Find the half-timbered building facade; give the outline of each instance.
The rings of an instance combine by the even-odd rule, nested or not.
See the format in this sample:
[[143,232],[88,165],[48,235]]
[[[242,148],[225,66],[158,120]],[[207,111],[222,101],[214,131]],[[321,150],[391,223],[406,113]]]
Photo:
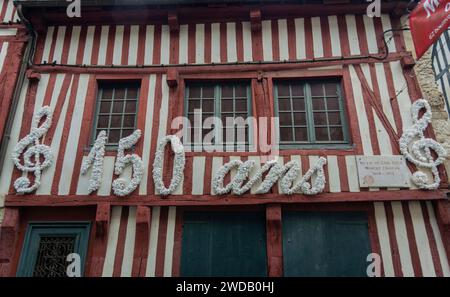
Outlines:
[[[18,1],[0,0],[0,37],[1,97],[0,125],[4,150],[0,176],[0,204],[3,210],[0,247],[0,273],[4,276],[66,275],[67,254],[78,253],[83,276],[340,276],[367,275],[367,266],[380,260],[381,276],[450,276],[450,209],[447,200],[448,177],[443,165],[436,166],[440,178],[437,189],[423,190],[409,178],[418,168],[402,156],[400,138],[418,121],[410,114],[414,102],[423,97],[413,69],[414,62],[407,32],[400,30],[407,22],[405,1],[383,1],[380,17],[367,17],[365,1],[212,1],[209,5],[196,1],[95,1],[81,4],[81,18],[66,16],[67,1]],[[223,165],[237,160],[255,162],[249,173],[251,179],[270,159],[282,165],[294,160],[300,171],[295,183],[313,167],[318,175],[323,167],[324,188],[314,195],[306,195],[306,190],[287,193],[280,180],[261,194],[261,177],[245,193],[236,194],[235,189],[219,193],[216,178]],[[198,144],[190,130],[181,137],[184,148],[182,178],[169,195],[164,195],[154,176],[159,168],[166,188],[176,174],[177,153],[176,141],[161,150],[160,142],[179,131],[176,117],[194,118],[200,114],[200,118],[253,117],[256,121],[247,122],[243,139],[213,143],[213,149]],[[398,157],[405,177],[391,176],[392,180],[401,180],[405,183],[373,186],[373,177],[362,178],[360,161],[372,156],[378,163]],[[102,167],[84,168],[98,144],[99,135],[104,135]],[[131,179],[138,179],[136,188],[122,196],[118,178],[129,184]],[[236,165],[222,178],[225,185],[236,179],[240,171]],[[101,168],[101,183],[93,189],[94,168]],[[122,139],[132,136],[138,139],[124,151]],[[213,129],[202,124],[198,129],[203,137]],[[165,152],[161,167],[155,166],[158,152]],[[434,138],[431,123],[425,132],[425,137]],[[320,175],[310,179],[313,190]],[[22,171],[15,161],[32,170]],[[429,184],[436,177],[427,172]],[[41,112],[46,105],[52,114]],[[6,22],[21,19],[19,24]],[[223,129],[212,134],[221,136]],[[33,164],[23,163],[28,158]]]

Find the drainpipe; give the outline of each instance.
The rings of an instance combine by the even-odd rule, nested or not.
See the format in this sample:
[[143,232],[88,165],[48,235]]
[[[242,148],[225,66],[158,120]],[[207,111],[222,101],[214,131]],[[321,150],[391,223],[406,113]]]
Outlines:
[[11,103],[11,108],[7,120],[5,127],[4,134],[1,140],[0,147],[0,171],[2,170],[9,141],[11,137],[10,133],[12,128],[16,113],[21,92],[24,84],[27,67],[32,64],[32,59],[34,55],[34,49],[36,41],[37,34],[33,28],[30,22],[24,17],[21,3],[17,7],[18,14],[21,21],[26,27],[31,36],[31,40],[29,40],[26,46],[23,57],[20,67],[19,74],[14,88],[13,97]]

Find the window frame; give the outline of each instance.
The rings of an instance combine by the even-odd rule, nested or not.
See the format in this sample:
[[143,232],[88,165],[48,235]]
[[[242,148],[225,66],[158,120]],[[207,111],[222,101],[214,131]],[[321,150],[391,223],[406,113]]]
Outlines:
[[[342,83],[343,77],[324,77],[323,79],[317,78],[299,77],[301,78],[277,79],[272,81],[274,102],[274,116],[279,119],[278,92],[278,87],[279,83],[283,83],[291,85],[296,84],[303,84],[304,93],[306,122],[306,126],[308,138],[308,141],[302,142],[281,143],[279,138],[280,132],[280,127],[279,120],[276,122],[274,127],[279,148],[282,150],[303,149],[350,149],[353,147],[351,141],[350,132],[350,128],[348,120],[348,115],[344,95]],[[316,82],[323,82],[321,83],[331,82],[336,83],[337,86],[339,110],[344,141],[324,141],[316,142],[313,136],[314,143],[310,141],[311,135],[315,136],[315,128],[313,116],[312,101],[311,89],[310,84]],[[326,108],[324,112],[328,112]]]
[[16,276],[21,277],[32,277],[36,263],[37,253],[39,249],[39,238],[43,235],[50,235],[63,236],[74,235],[76,236],[75,241],[74,251],[80,255],[81,265],[80,269],[82,277],[84,274],[85,262],[87,257],[91,226],[91,221],[51,221],[47,222],[37,221],[29,221],[27,225],[26,232],[23,242]]
[[[190,143],[186,143],[186,138],[184,133],[183,138],[183,145],[191,151],[198,152],[210,150],[242,152],[246,152],[253,151],[255,146],[254,139],[253,124],[248,123],[248,118],[253,117],[252,79],[239,79],[227,81],[184,81],[183,116],[188,119],[189,111],[189,94],[191,86],[205,87],[210,86],[214,86],[214,117],[222,119],[221,92],[222,87],[227,85],[236,86],[240,85],[246,87],[247,105],[247,113],[248,138],[246,143],[242,144],[235,143],[231,144],[226,143],[223,138],[222,129],[216,129],[216,123],[215,126],[215,139],[218,138],[222,140],[221,144],[214,143],[210,147],[209,145],[197,144],[190,139]],[[226,100],[233,100],[233,105],[234,107],[236,98]],[[227,113],[239,113],[234,110]],[[225,128],[226,123],[222,123],[222,128]],[[193,123],[190,123],[190,127],[192,129]],[[202,116],[202,128],[204,120]],[[202,142],[203,140],[203,134],[202,136]]]
[[[116,87],[115,85],[128,85],[125,89],[128,89],[130,84],[135,84],[137,88],[136,106],[133,131],[135,131],[137,127],[138,114],[141,88],[141,80],[122,80],[97,80],[97,92],[95,100],[94,116],[93,118],[90,136],[89,147],[90,148],[93,146],[96,140],[96,131],[99,130],[97,127],[99,117],[101,101],[101,97],[103,93],[102,85],[112,85],[114,86],[110,109],[109,118],[108,128],[100,130],[105,130],[109,131],[111,122],[112,111],[114,99],[114,91]],[[113,151],[118,148],[118,144],[110,144],[107,139],[105,146],[105,151]],[[125,112],[124,113],[126,104],[124,104],[122,112],[122,120],[120,128],[113,128],[112,130],[123,130],[123,124]],[[124,99],[124,103],[128,100]],[[125,96],[126,99],[126,93]],[[109,133],[108,136],[109,139]]]

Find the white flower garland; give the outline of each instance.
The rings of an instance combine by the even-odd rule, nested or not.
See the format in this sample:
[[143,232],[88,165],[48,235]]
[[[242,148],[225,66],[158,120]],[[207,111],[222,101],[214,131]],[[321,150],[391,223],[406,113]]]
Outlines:
[[[295,180],[300,173],[300,164],[296,161],[291,161],[284,165],[279,164],[273,160],[267,161],[243,187],[243,183],[248,177],[250,172],[254,166],[254,161],[249,161],[243,162],[239,160],[233,160],[223,165],[216,173],[213,179],[212,187],[214,192],[218,195],[223,195],[232,192],[237,195],[241,195],[248,191],[257,181],[261,179],[264,173],[270,170],[266,177],[257,189],[255,194],[266,194],[281,177],[280,186],[283,194],[291,195],[295,193],[300,192],[306,195],[314,195],[323,191],[326,182],[323,167],[326,163],[326,159],[321,157],[307,172],[298,183],[293,186],[292,185]],[[238,168],[236,174],[230,183],[225,186],[223,184],[224,178],[232,168]],[[307,182],[314,174],[316,174],[316,178],[312,185]]]
[[[431,120],[432,115],[429,103],[423,99],[419,99],[414,102],[411,108],[411,117],[412,115],[413,126],[405,130],[399,141],[400,151],[406,159],[418,167],[422,167],[430,169],[434,177],[434,182],[430,184],[427,175],[421,171],[417,171],[412,175],[412,180],[419,188],[429,190],[437,189],[441,183],[437,166],[443,163],[446,157],[447,153],[443,146],[439,143],[432,139],[424,137],[424,132]],[[422,108],[425,108],[425,114],[419,119],[419,113]],[[437,155],[436,161],[432,156],[431,151],[432,149]]]
[[127,186],[125,179],[119,178],[113,181],[112,187],[115,195],[120,196],[125,196],[133,192],[139,185],[141,181],[143,174],[143,163],[141,158],[136,154],[131,154],[124,155],[124,151],[133,147],[137,142],[141,136],[141,130],[137,129],[130,135],[124,138],[120,139],[118,149],[118,153],[115,164],[115,169],[114,173],[119,176],[123,171],[125,166],[130,163],[132,164],[133,172],[131,180]]
[[[46,145],[40,144],[39,140],[49,129],[52,123],[52,115],[53,117],[52,109],[48,106],[43,106],[34,117],[30,134],[27,135],[17,143],[12,153],[12,160],[17,168],[19,170],[25,172],[33,172],[35,176],[34,183],[31,187],[31,183],[28,177],[21,177],[15,180],[14,187],[19,194],[30,193],[36,190],[40,186],[41,180],[41,174],[43,170],[52,165],[53,161],[53,154],[50,147]],[[23,153],[24,166],[20,162],[20,156]],[[45,116],[46,118],[42,125],[38,127],[41,120]],[[44,157],[44,161],[40,164],[40,157],[41,153]],[[34,163],[30,160],[32,156],[36,157]]]
[[105,147],[107,139],[106,132],[107,131],[101,130],[89,154],[83,163],[80,170],[82,175],[87,174],[88,170],[91,166],[93,167],[91,175],[89,182],[88,192],[91,193],[99,189],[102,180],[103,172],[103,164],[105,152]]
[[[184,147],[177,136],[173,135],[169,135],[164,137],[159,143],[156,151],[153,166],[153,178],[156,191],[161,195],[166,196],[174,192],[178,187],[183,179],[184,175],[185,157]],[[163,174],[163,163],[165,146],[170,141],[172,150],[175,154],[174,164],[172,178],[170,184],[168,188],[165,187],[162,176]]]

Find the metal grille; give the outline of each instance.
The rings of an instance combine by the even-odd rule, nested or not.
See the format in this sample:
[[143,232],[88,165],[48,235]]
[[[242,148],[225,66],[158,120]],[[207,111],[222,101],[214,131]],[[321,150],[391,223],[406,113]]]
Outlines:
[[58,236],[42,236],[40,239],[36,262],[33,274],[34,277],[63,277],[67,276],[66,272],[69,262],[65,261],[68,255],[74,252],[75,238],[74,236],[64,236],[66,237]]

